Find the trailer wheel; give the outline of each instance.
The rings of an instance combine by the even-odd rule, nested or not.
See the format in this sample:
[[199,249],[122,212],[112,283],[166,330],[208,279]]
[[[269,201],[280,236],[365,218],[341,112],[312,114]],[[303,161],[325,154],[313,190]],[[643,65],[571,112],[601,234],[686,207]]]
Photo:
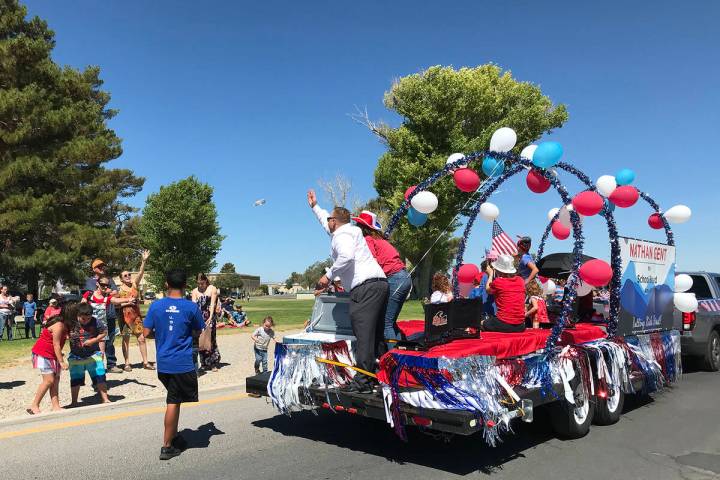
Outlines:
[[596,403],[594,419],[594,423],[597,425],[611,425],[619,421],[624,405],[624,394],[621,389],[617,387],[613,389],[612,394],[608,395],[604,398],[596,397]]
[[588,433],[594,416],[595,406],[589,397],[584,394],[581,383],[579,383],[575,389],[575,405],[571,404],[563,399],[549,404],[551,425],[554,431],[560,438],[569,439],[574,439],[583,437]]
[[705,354],[704,364],[705,368],[710,371],[718,371],[720,368],[720,335],[717,330],[713,330],[708,337],[706,356]]

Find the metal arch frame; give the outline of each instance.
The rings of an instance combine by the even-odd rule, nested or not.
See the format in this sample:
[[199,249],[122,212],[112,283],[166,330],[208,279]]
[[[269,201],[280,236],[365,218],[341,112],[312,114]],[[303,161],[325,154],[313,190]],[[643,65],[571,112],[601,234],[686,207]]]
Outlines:
[[[608,325],[608,338],[616,335],[620,306],[619,301],[621,276],[620,251],[617,228],[613,213],[606,205],[600,213],[606,220],[611,247],[611,263],[613,274],[610,285],[611,292]],[[575,167],[561,161],[555,166],[573,175],[591,191],[597,191],[596,187],[587,175]],[[559,212],[550,221],[545,230],[538,248],[538,259],[543,256],[545,244],[551,231],[552,225],[559,217]],[[659,205],[646,193],[638,189],[639,196],[657,213],[661,213]],[[668,245],[674,246],[674,237],[671,227],[665,218],[661,215]]]
[[[430,187],[456,169],[489,156],[501,161],[506,161],[510,164],[508,169],[493,180],[487,187],[483,189],[480,197],[476,201],[461,239],[456,258],[456,266],[453,272],[453,284],[454,294],[458,294],[457,269],[462,261],[467,240],[481,206],[495,191],[504,182],[527,168],[533,168],[532,162],[511,153],[504,153],[485,151],[481,151],[449,164],[419,184],[411,193],[394,214],[384,234],[387,239],[390,235],[399,221],[407,211],[414,196]],[[568,283],[568,288],[574,292],[578,279],[577,271],[579,267],[584,241],[579,215],[573,210],[570,214],[575,245],[573,250],[574,256],[573,274]],[[564,328],[575,297],[573,294],[564,296],[560,318],[552,330],[546,344],[546,350],[552,351]],[[570,203],[571,199],[567,191],[558,178],[549,171],[544,169],[536,169],[542,176],[548,180],[558,193],[565,204]]]

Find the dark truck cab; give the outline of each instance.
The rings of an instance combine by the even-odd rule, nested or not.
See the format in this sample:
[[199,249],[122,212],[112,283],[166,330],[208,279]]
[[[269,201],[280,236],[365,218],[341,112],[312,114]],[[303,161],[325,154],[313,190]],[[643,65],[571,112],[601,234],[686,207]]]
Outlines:
[[717,372],[720,368],[720,274],[705,272],[677,272],[687,274],[693,279],[693,286],[687,291],[695,294],[698,301],[698,311],[689,313],[682,313],[676,309],[674,313],[674,327],[681,332],[681,343],[683,356],[701,360],[705,369]]

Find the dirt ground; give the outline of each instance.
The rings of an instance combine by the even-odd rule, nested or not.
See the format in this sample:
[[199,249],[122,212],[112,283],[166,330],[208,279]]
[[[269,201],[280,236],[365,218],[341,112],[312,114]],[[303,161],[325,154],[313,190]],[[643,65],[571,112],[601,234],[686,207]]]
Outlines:
[[[249,330],[229,335],[218,335],[218,344],[221,355],[221,367],[218,372],[207,372],[199,377],[199,389],[202,390],[242,383],[246,377],[254,373],[253,365],[254,361],[253,344],[249,334],[253,331]],[[29,350],[26,359],[11,367],[0,370],[0,420],[19,416],[28,415],[25,410],[29,407],[40,381],[39,371],[32,368]],[[107,375],[109,395],[112,401],[125,401],[164,396],[166,392],[157,377],[157,371],[143,370],[138,346],[131,344],[130,358],[133,366],[133,371]],[[60,405],[70,404],[69,372],[63,370],[60,385]],[[86,379],[87,386],[81,388],[80,399],[85,405],[99,403],[99,399]],[[155,347],[153,341],[148,342],[148,351],[151,361],[155,361]],[[44,414],[50,410],[49,395],[46,395],[41,405]],[[119,363],[124,363],[118,338],[115,343]],[[288,330],[276,333],[278,340],[285,334],[295,333],[300,330]],[[268,359],[271,369],[274,349],[271,343]]]

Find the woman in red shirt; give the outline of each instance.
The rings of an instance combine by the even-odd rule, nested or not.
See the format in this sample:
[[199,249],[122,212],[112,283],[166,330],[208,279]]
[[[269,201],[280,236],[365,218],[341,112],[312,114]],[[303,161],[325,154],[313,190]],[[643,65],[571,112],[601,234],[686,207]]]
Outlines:
[[68,365],[63,357],[62,350],[68,337],[68,333],[74,325],[78,318],[73,307],[64,306],[62,315],[57,315],[49,318],[41,332],[40,336],[32,348],[32,361],[33,367],[39,369],[42,376],[42,379],[31,405],[26,411],[30,414],[36,414],[41,412],[40,403],[49,389],[53,412],[61,409],[59,398],[59,383],[61,370],[68,370]]
[[486,286],[487,292],[494,296],[497,309],[495,316],[490,316],[481,322],[482,330],[508,333],[525,331],[525,283],[523,278],[517,275],[513,257],[509,255],[500,255],[497,260],[493,262],[487,271],[488,279]]
[[381,234],[381,226],[375,214],[369,211],[362,211],[359,216],[351,218],[362,231],[371,253],[386,275],[389,287],[387,305],[384,317],[384,338],[397,340],[401,338],[400,331],[397,325],[397,319],[411,288],[411,278],[398,252]]

